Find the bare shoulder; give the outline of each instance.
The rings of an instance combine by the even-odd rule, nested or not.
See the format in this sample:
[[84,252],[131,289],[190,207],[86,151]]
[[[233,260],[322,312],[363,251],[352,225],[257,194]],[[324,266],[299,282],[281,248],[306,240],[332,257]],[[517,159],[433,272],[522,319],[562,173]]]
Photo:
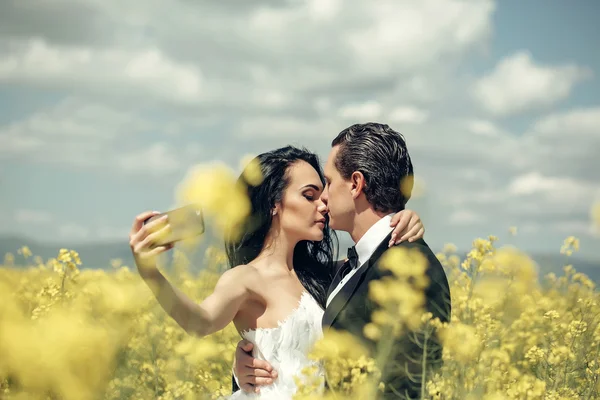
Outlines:
[[222,286],[228,286],[232,284],[247,286],[247,284],[252,282],[255,278],[256,274],[256,269],[249,265],[239,265],[225,271],[219,278],[217,285]]
[[250,265],[240,265],[229,269],[222,274],[219,279],[219,284],[229,284],[233,283],[238,284],[242,283],[247,287],[253,285],[255,281],[259,280],[259,274],[257,270],[254,266]]

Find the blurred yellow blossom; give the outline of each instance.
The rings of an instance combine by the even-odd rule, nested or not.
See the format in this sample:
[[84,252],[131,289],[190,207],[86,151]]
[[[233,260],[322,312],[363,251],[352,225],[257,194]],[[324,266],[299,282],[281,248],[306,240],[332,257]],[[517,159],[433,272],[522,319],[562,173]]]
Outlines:
[[590,213],[592,224],[597,231],[600,232],[600,202],[596,202],[591,208]]
[[245,155],[240,162],[240,166],[242,170],[242,174],[244,178],[250,185],[257,186],[263,181],[263,176],[261,166],[259,160],[256,156],[250,155]]
[[579,239],[578,239],[573,236],[568,236],[564,241],[560,251],[561,253],[566,255],[569,256],[578,251],[579,249]]
[[18,251],[19,255],[20,254],[26,259],[32,256],[31,250],[30,250],[28,246],[22,246]]
[[178,186],[177,191],[178,204],[197,204],[202,210],[204,215],[214,220],[217,226],[222,232],[226,232],[235,238],[239,233],[236,229],[249,215],[251,206],[244,186],[238,182],[231,169],[221,162],[213,165],[199,165],[189,171],[187,175]]
[[[390,276],[370,285],[370,297],[379,306],[364,327],[364,335],[377,343],[376,354],[369,354],[361,341],[347,332],[328,330],[309,355],[314,362],[297,381],[300,385],[297,399],[376,399],[384,386],[378,366],[390,348],[385,346],[391,336],[404,334],[412,328],[426,324],[436,327],[443,346],[443,366],[421,387],[426,399],[535,399],[546,400],[599,398],[600,297],[593,279],[578,271],[575,264],[566,265],[561,273],[550,273],[540,278],[544,269],[516,247],[496,247],[497,237],[477,238],[466,257],[460,257],[455,246],[448,244],[438,256],[447,273],[452,292],[452,319],[450,323],[429,320],[431,313],[425,311],[422,291],[427,285],[423,257],[417,252],[389,250],[379,264]],[[149,399],[216,399],[231,394],[231,369],[235,347],[240,337],[232,324],[222,331],[200,340],[189,336],[167,316],[137,275],[114,259],[106,270],[79,269],[83,264],[76,250],[60,249],[56,257],[46,260],[33,256],[22,248],[16,251],[24,257],[5,256],[5,264],[0,270],[0,399]],[[213,289],[220,275],[228,267],[223,249],[209,246],[204,253],[204,267],[194,273],[190,259],[180,252],[174,252],[172,273],[179,287],[195,299],[202,299]],[[568,237],[560,250],[564,255],[580,249],[576,237]],[[324,384],[320,369],[325,371],[328,390],[319,395]]]

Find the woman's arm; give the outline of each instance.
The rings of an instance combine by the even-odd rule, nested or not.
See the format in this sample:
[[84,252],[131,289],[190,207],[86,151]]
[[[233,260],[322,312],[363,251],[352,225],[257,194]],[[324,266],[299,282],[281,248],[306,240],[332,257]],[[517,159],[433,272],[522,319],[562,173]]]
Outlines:
[[136,216],[130,235],[130,244],[140,275],[149,287],[164,310],[188,333],[199,336],[206,336],[225,328],[234,318],[249,294],[240,275],[245,273],[245,268],[239,267],[226,271],[219,279],[212,294],[205,299],[202,303],[198,304],[172,285],[157,268],[156,261],[157,256],[165,251],[169,250],[173,246],[152,246],[161,235],[167,234],[170,228],[166,218],[161,218],[144,225],[143,221],[156,213],[147,212]]
[[224,329],[234,318],[247,297],[248,292],[241,278],[235,276],[236,269],[227,270],[219,279],[213,292],[199,305],[174,286],[161,274],[159,269],[143,271],[140,274],[151,290],[162,307],[187,333],[201,337],[206,336]]

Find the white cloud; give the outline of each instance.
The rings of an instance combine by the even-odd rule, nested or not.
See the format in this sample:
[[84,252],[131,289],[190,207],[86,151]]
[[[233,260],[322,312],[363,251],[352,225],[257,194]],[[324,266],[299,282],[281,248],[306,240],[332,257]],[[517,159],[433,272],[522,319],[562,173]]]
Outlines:
[[520,197],[538,195],[532,199],[534,204],[543,209],[547,209],[549,203],[572,210],[581,209],[588,206],[600,192],[600,187],[596,184],[590,183],[573,178],[569,178],[552,176],[545,176],[537,172],[530,172],[515,177],[507,188],[510,195]]
[[[132,0],[124,3],[95,0],[65,0],[37,4],[36,15],[23,2],[11,1],[0,5],[0,82],[76,97],[0,127],[0,163],[59,163],[63,166],[101,168],[132,180],[142,175],[161,176],[178,173],[190,165],[219,157],[236,164],[242,153],[262,151],[290,143],[328,151],[331,138],[350,123],[378,120],[405,134],[419,179],[427,182],[427,194],[417,200],[435,215],[428,235],[444,235],[435,225],[449,222],[459,227],[450,234],[462,237],[475,226],[498,231],[518,222],[521,231],[544,235],[550,231],[549,214],[579,222],[577,214],[597,181],[600,116],[598,109],[573,110],[539,118],[523,136],[514,123],[496,118],[545,108],[565,99],[587,72],[576,64],[542,65],[524,51],[499,62],[493,71],[477,83],[475,99],[492,115],[474,113],[471,95],[463,89],[469,83],[460,63],[473,53],[485,49],[492,31],[495,0],[396,0],[368,1],[312,0],[301,2],[246,1],[222,2],[185,2]],[[119,221],[109,219],[88,229],[88,238],[120,236]],[[572,194],[565,194],[554,187],[567,187]],[[202,142],[194,149],[188,144]]]
[[43,224],[51,222],[54,218],[52,214],[46,211],[39,210],[25,209],[17,209],[14,213],[14,221],[19,224]]
[[544,173],[555,176],[575,177],[579,179],[598,184],[598,171],[600,171],[600,157],[598,157],[598,149],[600,149],[600,107],[575,109],[545,116],[533,123],[531,128],[524,135],[523,142],[530,157],[531,164]]
[[368,101],[363,103],[353,104],[346,105],[340,108],[338,115],[342,118],[350,120],[360,121],[371,120],[377,120],[382,113],[382,105],[375,101]]
[[36,163],[49,163],[80,167],[116,170],[128,174],[166,175],[177,171],[188,163],[196,161],[202,153],[202,149],[197,143],[191,142],[182,150],[176,149],[173,145],[157,140],[149,140],[148,136],[153,132],[158,132],[162,135],[172,135],[193,127],[197,128],[193,121],[160,122],[150,115],[146,115],[135,108],[131,110],[120,110],[98,103],[92,103],[76,98],[69,98],[52,107],[38,112],[25,119],[0,127],[0,159],[25,160]]
[[[250,138],[275,139],[285,142],[292,140],[307,138],[319,138],[324,136],[332,139],[344,124],[340,124],[336,123],[335,119],[306,119],[294,117],[276,116],[271,117],[247,117],[242,119],[236,129],[236,133],[238,137]],[[272,142],[274,147],[276,142]],[[310,143],[304,142],[308,145]]]
[[108,226],[102,226],[96,229],[95,234],[96,238],[103,240],[119,240],[117,239],[125,240],[128,236],[129,232],[129,228],[119,228]]
[[566,236],[569,235],[579,236],[586,235],[592,235],[595,233],[592,225],[589,221],[573,220],[566,220],[564,221],[552,222],[549,228],[556,232],[560,233]]
[[[63,148],[71,143],[80,142],[84,146],[91,144],[103,145],[118,137],[130,135],[152,129],[152,124],[137,117],[134,113],[117,110],[102,104],[84,102],[78,99],[69,98],[48,109],[40,111],[23,120],[0,127],[0,155],[5,154],[11,155],[28,154],[35,156],[52,153],[54,149]],[[33,153],[38,150],[41,154]]]
[[434,62],[442,58],[461,53],[467,49],[481,44],[490,33],[490,20],[496,4],[492,1],[444,1],[426,0],[417,2],[392,0],[364,3],[370,6],[357,10],[363,14],[362,21],[357,23],[356,28],[351,30],[346,37],[346,41],[355,53],[355,62],[377,74],[417,67]]
[[327,22],[331,21],[340,11],[342,6],[342,0],[308,0],[307,5],[311,18],[318,21]]
[[139,95],[153,96],[167,101],[187,103],[200,101],[203,78],[198,66],[172,61],[158,48],[152,47],[141,49],[124,49],[120,48],[102,49],[81,46],[77,47],[67,47],[48,43],[42,38],[33,38],[25,41],[13,41],[4,56],[0,58],[0,82],[23,82],[35,85],[54,87],[84,88],[88,91],[118,95],[128,95],[133,90]]
[[494,122],[487,120],[476,119],[467,122],[467,126],[471,132],[481,135],[496,138],[498,138],[502,135],[506,135],[507,133],[497,126]]
[[487,221],[487,217],[465,209],[460,209],[462,210],[457,210],[451,214],[449,218],[449,222],[456,225],[470,225]]
[[550,106],[569,96],[574,85],[589,76],[590,72],[586,69],[573,64],[569,64],[554,66],[539,65],[534,62],[530,53],[523,50],[500,61],[492,72],[475,83],[472,94],[491,113],[500,116],[510,115]]
[[429,113],[426,111],[415,107],[407,106],[400,106],[393,109],[390,113],[389,118],[391,122],[398,123],[417,124],[421,124],[427,121],[429,117]]
[[84,226],[74,223],[69,223],[59,226],[57,231],[59,237],[64,239],[71,240],[75,239],[78,240],[84,240],[89,238],[90,234],[90,229]]
[[562,191],[570,187],[571,189],[579,187],[578,185],[570,179],[546,177],[537,172],[532,172],[527,174],[516,177],[510,185],[509,188],[509,192],[514,195],[527,195],[535,193],[544,192]]
[[182,160],[171,147],[171,146],[163,142],[158,143],[154,143],[144,148],[132,151],[122,155],[117,161],[119,169],[127,173],[158,175],[165,175],[173,173],[183,167]]
[[597,136],[600,131],[600,107],[593,108],[577,109],[557,114],[546,116],[534,123],[533,130],[541,136],[548,137],[555,137],[561,135],[568,137],[577,136]]
[[571,209],[588,206],[600,190],[597,185],[571,178],[556,177],[543,175],[538,172],[531,172],[518,176],[513,179],[508,188],[510,194],[516,196],[527,196],[535,194],[540,194],[534,201],[546,200]]
[[[126,5],[95,0],[78,1],[66,0],[50,5],[44,3],[43,12],[57,17],[30,26],[31,14],[18,3],[6,5],[13,20],[0,20],[13,38],[0,61],[0,80],[17,81],[29,85],[134,97],[141,101],[161,100],[176,104],[242,108],[246,109],[291,107],[300,109],[319,95],[328,94],[337,109],[350,101],[365,101],[357,97],[375,87],[407,87],[390,104],[411,100],[410,96],[430,97],[432,89],[439,95],[439,87],[431,88],[430,75],[446,68],[465,54],[485,44],[491,30],[492,16],[495,6],[493,0],[429,0],[416,2],[409,0],[384,0],[376,2],[328,0],[277,3],[268,2],[208,3],[173,3],[166,0],[156,0],[151,3],[133,0]],[[62,32],[60,16],[70,9],[79,24],[69,24],[70,32]],[[32,38],[24,39],[28,30]]]

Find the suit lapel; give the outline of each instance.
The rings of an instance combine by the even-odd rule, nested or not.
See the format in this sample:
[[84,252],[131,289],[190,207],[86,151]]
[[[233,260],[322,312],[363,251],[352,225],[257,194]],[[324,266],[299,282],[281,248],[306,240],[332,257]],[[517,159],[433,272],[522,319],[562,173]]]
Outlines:
[[335,274],[331,284],[330,285],[327,293],[327,297],[328,299],[331,294],[331,293],[337,286],[341,280],[340,277],[341,272],[344,268],[346,264],[349,261],[345,260],[340,266],[336,268],[336,274]]
[[[343,310],[348,302],[354,294],[358,287],[362,282],[366,273],[370,268],[373,263],[375,263],[386,249],[391,237],[391,231],[378,246],[373,254],[355,273],[351,278],[340,290],[332,300],[329,306],[325,310],[322,321],[323,328],[329,327],[337,317],[339,313]],[[330,286],[330,293],[333,289]]]

